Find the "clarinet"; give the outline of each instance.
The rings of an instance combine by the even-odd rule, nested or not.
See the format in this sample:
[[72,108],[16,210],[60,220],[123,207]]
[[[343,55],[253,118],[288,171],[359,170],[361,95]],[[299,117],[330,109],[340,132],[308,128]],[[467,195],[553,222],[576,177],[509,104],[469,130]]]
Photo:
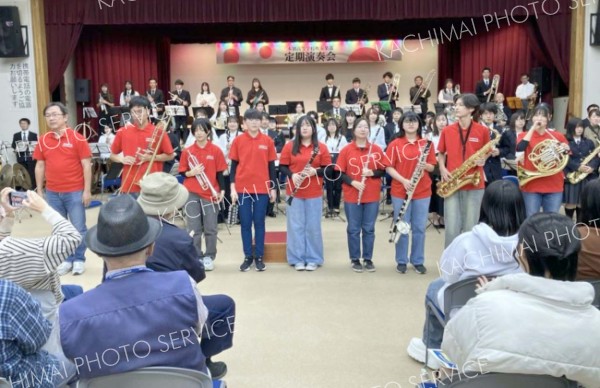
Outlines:
[[[367,156],[366,162],[363,165],[363,170],[368,167],[368,164],[371,157],[372,149],[374,142],[370,142],[369,150]],[[363,190],[359,190],[357,204],[361,206],[361,201],[364,190],[363,188]],[[364,175],[363,174],[361,180],[361,184],[366,184],[366,179],[368,178]],[[377,136],[379,130],[376,135]],[[362,170],[361,173],[362,174]]]
[[[304,168],[303,171],[308,168],[312,166],[311,165],[318,154],[319,152],[319,147],[317,144],[313,149],[311,156]],[[294,189],[290,196],[286,199],[287,204],[291,206],[293,199],[300,187],[306,176],[303,176],[302,183],[297,186]]]
[[392,219],[392,225],[389,232],[390,234],[389,242],[397,243],[401,235],[407,235],[411,229],[410,224],[403,219],[407,209],[410,203],[417,185],[421,178],[426,164],[426,160],[431,149],[432,141],[428,141],[421,155],[411,178],[411,189],[407,193],[403,205],[400,210],[396,222]]

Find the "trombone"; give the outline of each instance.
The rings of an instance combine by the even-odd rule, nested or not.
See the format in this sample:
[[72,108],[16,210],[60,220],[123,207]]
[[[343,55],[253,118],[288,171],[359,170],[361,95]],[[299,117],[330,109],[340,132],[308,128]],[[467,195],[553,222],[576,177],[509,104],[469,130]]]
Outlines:
[[[150,173],[165,134],[171,117],[167,112],[155,127],[151,137],[147,144],[146,150],[142,151],[141,147],[138,147],[135,156],[135,162],[130,167],[123,181],[123,183],[127,181],[133,170],[135,169],[131,183],[125,192],[127,195],[131,190],[134,184],[140,185],[141,179]],[[148,162],[148,165],[143,175],[136,182],[136,179],[144,163],[141,159],[143,155],[149,153],[153,154]],[[124,193],[122,189],[120,193]]]
[[431,69],[419,87],[418,91],[412,99],[411,101],[411,105],[416,105],[417,100],[427,93],[434,78],[436,74],[437,73],[435,69]]
[[393,78],[392,83],[392,85],[390,89],[388,98],[388,102],[391,102],[392,98],[392,95],[395,94],[394,98],[392,99],[397,100],[399,96],[398,92],[399,82],[400,84],[401,75],[398,73],[396,73]]
[[362,96],[358,99],[358,103],[360,106],[361,115],[363,115],[365,111],[366,107],[366,103],[368,102],[368,94],[370,90],[371,86],[370,82],[364,90]]
[[500,80],[500,75],[496,74],[495,74],[492,80],[492,82],[491,86],[489,90],[489,93],[487,97],[487,102],[490,102],[491,100],[491,96],[497,94],[498,89]]

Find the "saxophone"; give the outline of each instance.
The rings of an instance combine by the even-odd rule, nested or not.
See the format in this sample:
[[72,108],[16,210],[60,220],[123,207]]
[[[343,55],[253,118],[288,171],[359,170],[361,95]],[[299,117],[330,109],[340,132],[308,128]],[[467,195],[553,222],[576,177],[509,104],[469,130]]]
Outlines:
[[411,190],[407,191],[405,200],[402,207],[399,212],[396,222],[392,221],[392,227],[390,233],[389,243],[397,243],[401,235],[406,235],[410,232],[411,228],[410,224],[403,219],[406,211],[412,199],[415,190],[423,174],[425,167],[427,158],[430,152],[432,145],[432,141],[428,141],[423,151],[420,156],[418,163],[411,178]]
[[448,181],[440,181],[437,185],[437,193],[441,198],[446,198],[458,191],[467,184],[478,185],[482,178],[480,171],[469,174],[466,173],[476,166],[476,161],[485,157],[499,143],[501,136],[495,129],[491,129],[492,133],[496,136],[475,153],[471,156],[458,168],[451,173],[451,179]]
[[[567,174],[567,178],[570,183],[574,185],[584,180],[590,173],[586,173],[579,171],[573,171]],[[600,153],[600,146],[598,146],[582,161],[580,166],[585,166],[595,157]]]

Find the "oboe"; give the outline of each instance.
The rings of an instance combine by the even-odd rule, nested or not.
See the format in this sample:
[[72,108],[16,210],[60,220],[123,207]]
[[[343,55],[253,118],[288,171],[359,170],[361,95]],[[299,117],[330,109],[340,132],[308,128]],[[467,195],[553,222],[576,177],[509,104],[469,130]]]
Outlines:
[[390,231],[389,243],[397,243],[401,235],[407,235],[411,229],[410,224],[404,221],[404,216],[413,196],[415,189],[421,178],[425,167],[427,158],[430,151],[432,142],[428,140],[421,155],[411,178],[411,188],[406,192],[406,196],[402,207],[399,212],[396,222],[392,218],[392,225]]
[[301,173],[303,176],[302,180],[299,185],[296,186],[289,197],[288,197],[286,201],[288,205],[291,205],[294,197],[307,176],[304,173],[305,170],[311,167],[312,164],[319,152],[319,147],[317,144],[313,149],[311,156]]
[[[372,142],[374,141],[370,142],[369,150],[368,152],[366,161],[363,164],[363,170],[367,168],[368,166],[369,161],[371,157],[372,149],[374,142]],[[361,205],[361,201],[364,190],[367,187],[365,187],[361,190],[360,191],[359,189],[357,205]],[[364,175],[364,171],[360,173],[362,173],[361,184],[364,185],[366,184],[366,179],[368,178]]]

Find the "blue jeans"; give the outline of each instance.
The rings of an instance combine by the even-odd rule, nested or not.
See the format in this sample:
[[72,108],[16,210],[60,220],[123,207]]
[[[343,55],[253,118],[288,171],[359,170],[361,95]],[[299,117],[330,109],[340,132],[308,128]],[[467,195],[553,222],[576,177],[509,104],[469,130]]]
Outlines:
[[291,206],[288,206],[286,215],[287,223],[287,260],[290,265],[294,265],[298,263],[313,263],[318,265],[322,265],[324,260],[322,232],[321,229],[321,218],[323,202],[322,197],[308,199],[298,198],[294,198]]
[[64,297],[63,302],[74,298],[80,295],[84,292],[82,287],[78,285],[63,285],[61,286],[61,290],[62,292]]
[[267,194],[261,194],[251,195],[247,193],[238,193],[239,210],[239,214],[241,225],[241,231],[244,254],[247,257],[253,255],[252,248],[252,226],[254,226],[255,238],[255,251],[254,256],[261,257],[264,255],[265,223],[267,208],[269,202],[269,198]]
[[540,206],[543,210],[543,212],[551,212],[558,213],[561,205],[563,196],[563,192],[553,193],[534,193],[522,192],[525,204],[527,218],[534,214],[540,211]]
[[82,195],[83,191],[60,193],[47,190],[46,193],[46,198],[49,205],[65,218],[68,219],[82,236],[82,241],[74,253],[65,260],[69,262],[80,261],[85,262],[85,254],[86,248],[85,241],[85,237],[87,230],[85,208],[82,202]]
[[232,347],[232,343],[234,331],[235,315],[235,303],[233,299],[226,295],[204,295],[202,299],[208,311],[208,317],[206,322],[202,329],[202,338],[200,343],[203,354],[208,358],[220,353],[225,350]]
[[480,209],[483,196],[485,190],[480,189],[476,190],[460,190],[448,197],[444,199],[444,212],[445,234],[445,247],[448,247],[455,238],[462,233],[470,231],[478,222],[480,214]]
[[[404,220],[411,225],[411,236],[412,234],[410,261],[411,265],[421,265],[424,263],[425,233],[430,201],[430,197],[411,201],[404,215]],[[402,235],[395,247],[395,259],[397,264],[407,264],[409,260],[408,254],[409,242],[408,235]],[[392,196],[392,200],[394,212],[394,220],[396,220],[399,212],[404,203],[404,199]]]
[[443,313],[439,308],[438,293],[445,283],[442,278],[438,278],[429,284],[426,294],[426,321],[424,326],[422,339],[424,344],[429,348],[437,349],[441,348],[441,344],[443,339],[444,326],[439,321],[432,311],[431,308],[427,306],[427,301],[432,302],[439,312]]
[[[375,224],[379,209],[379,202],[375,202],[365,203],[360,205],[352,203],[345,203],[344,208],[348,223],[347,228],[347,237],[350,260],[357,260],[362,257],[365,260],[372,260],[375,237]],[[361,236],[362,238],[362,256],[361,253]]]

